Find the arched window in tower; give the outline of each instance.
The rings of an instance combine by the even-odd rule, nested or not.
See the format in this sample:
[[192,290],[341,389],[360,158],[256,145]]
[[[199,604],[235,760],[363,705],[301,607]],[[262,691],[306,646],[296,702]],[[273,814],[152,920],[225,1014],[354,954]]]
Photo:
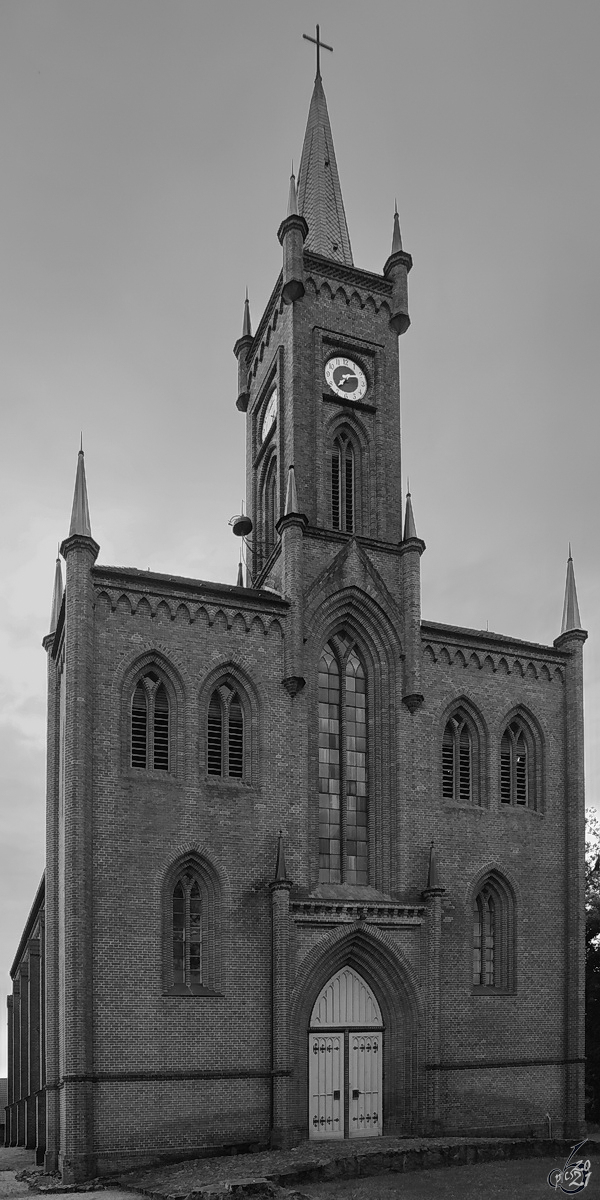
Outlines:
[[169,770],[170,713],[169,698],[165,685],[155,671],[149,671],[139,679],[133,693],[131,708],[131,766],[142,769]]
[[500,801],[505,804],[524,806],[533,806],[532,756],[530,752],[529,738],[522,722],[515,719],[508,725],[501,740],[500,755]]
[[352,443],[346,435],[340,434],[334,442],[331,455],[331,516],[333,528],[342,531],[350,533],[355,532],[355,457]]
[[448,720],[445,727],[442,743],[442,794],[445,799],[469,804],[473,797],[473,736],[470,724],[465,714],[459,708]]
[[368,790],[367,767],[367,703],[365,671],[357,650],[349,638],[342,634],[331,640],[325,648],[320,658],[318,687],[319,745],[319,882],[368,884]]
[[201,986],[203,982],[202,971],[202,901],[200,885],[198,879],[186,873],[177,880],[172,893],[172,976],[174,988],[192,990]]
[[472,983],[475,990],[497,990],[510,991],[514,986],[515,938],[515,910],[513,893],[506,879],[494,869],[479,885],[472,904],[473,933],[472,958]]
[[229,682],[223,682],[212,693],[208,708],[207,721],[207,774],[242,779],[244,774],[244,716],[239,694]]
[[278,519],[277,486],[277,461],[274,455],[271,459],[264,483],[262,513],[263,511],[263,550],[264,560],[269,557],[275,546],[276,540],[276,523]]

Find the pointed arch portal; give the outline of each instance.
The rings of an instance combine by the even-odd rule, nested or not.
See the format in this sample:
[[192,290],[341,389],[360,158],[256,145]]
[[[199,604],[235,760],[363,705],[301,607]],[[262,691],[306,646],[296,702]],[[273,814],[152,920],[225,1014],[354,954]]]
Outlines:
[[370,986],[352,967],[344,966],[333,975],[321,990],[312,1009],[308,1039],[309,1075],[309,1137],[314,1140],[381,1136],[383,1127],[382,1095],[383,1023],[379,1004]]

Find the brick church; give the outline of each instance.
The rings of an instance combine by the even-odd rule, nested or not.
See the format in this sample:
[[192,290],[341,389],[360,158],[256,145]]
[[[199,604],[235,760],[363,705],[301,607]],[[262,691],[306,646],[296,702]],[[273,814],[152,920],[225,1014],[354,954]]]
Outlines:
[[410,497],[401,494],[398,346],[409,322],[407,279],[412,263],[394,216],[391,252],[380,275],[354,265],[323,86],[317,69],[297,182],[291,177],[287,213],[278,230],[283,266],[254,334],[247,301],[235,350],[238,366],[237,409],[246,416],[246,513],[234,522],[247,547],[247,569],[233,586],[99,564],[88,508],[83,452],[79,456],[70,529],[57,564],[50,631],[44,641],[48,664],[47,866],[12,967],[7,1142],[36,1148],[38,1160],[67,1182],[226,1147],[291,1146],[303,1140],[439,1134],[524,1135],[552,1132],[575,1138],[582,1130],[584,1069],[582,631],[569,557],[562,629],[552,646],[421,619],[420,540]]

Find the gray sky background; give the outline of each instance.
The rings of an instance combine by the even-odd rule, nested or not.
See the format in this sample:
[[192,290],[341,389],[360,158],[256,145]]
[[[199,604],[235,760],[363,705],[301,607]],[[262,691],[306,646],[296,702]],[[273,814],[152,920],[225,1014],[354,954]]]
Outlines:
[[[0,489],[2,577],[0,589],[0,993],[9,987],[8,970],[44,865],[45,656],[40,641],[47,631],[56,546],[68,531],[80,429],[84,437],[92,526],[101,561],[235,583],[238,546],[226,523],[244,495],[244,420],[235,407],[237,375],[232,347],[241,330],[244,289],[248,284],[255,328],[281,265],[276,232],[286,206],[290,161],[299,159],[314,74],[314,50],[300,37],[318,22],[334,53],[323,52],[323,73],[355,263],[380,272],[391,245],[393,199],[398,198],[404,244],[415,260],[409,283],[412,327],[402,340],[403,478],[409,474],[419,535],[423,537],[423,616],[550,644],[560,629],[568,540],[572,544],[586,646],[587,787],[589,804],[600,807],[600,560],[598,552],[599,473],[600,173],[598,150],[600,4],[591,0],[302,0],[6,0],[0,8]],[[0,1027],[0,1074],[5,1073],[5,1034]]]

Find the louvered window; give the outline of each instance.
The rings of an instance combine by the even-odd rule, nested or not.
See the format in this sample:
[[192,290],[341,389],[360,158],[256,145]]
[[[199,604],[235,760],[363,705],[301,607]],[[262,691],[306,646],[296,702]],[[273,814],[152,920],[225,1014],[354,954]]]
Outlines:
[[131,708],[131,766],[142,769],[169,770],[170,714],[169,697],[165,686],[156,673],[150,671],[139,680],[134,690]]
[[342,435],[335,440],[331,456],[331,517],[333,529],[351,533],[355,531],[355,469],[354,452],[352,444],[346,436]]
[[530,805],[530,756],[528,744],[523,726],[520,721],[513,721],[506,729],[501,741],[500,754],[500,795],[502,803],[525,806]]
[[202,902],[199,881],[186,873],[177,882],[173,890],[172,901],[172,955],[173,985],[178,989],[192,989],[203,984],[202,961]]
[[229,683],[222,683],[212,694],[208,708],[207,723],[207,770],[210,775],[228,776],[234,778],[244,778],[244,715],[239,695]]
[[368,884],[368,810],[366,677],[356,647],[342,634],[333,639],[324,649],[319,666],[319,882]]
[[448,721],[445,728],[442,743],[442,794],[445,799],[467,803],[471,803],[473,796],[473,733],[466,715],[459,710]]

